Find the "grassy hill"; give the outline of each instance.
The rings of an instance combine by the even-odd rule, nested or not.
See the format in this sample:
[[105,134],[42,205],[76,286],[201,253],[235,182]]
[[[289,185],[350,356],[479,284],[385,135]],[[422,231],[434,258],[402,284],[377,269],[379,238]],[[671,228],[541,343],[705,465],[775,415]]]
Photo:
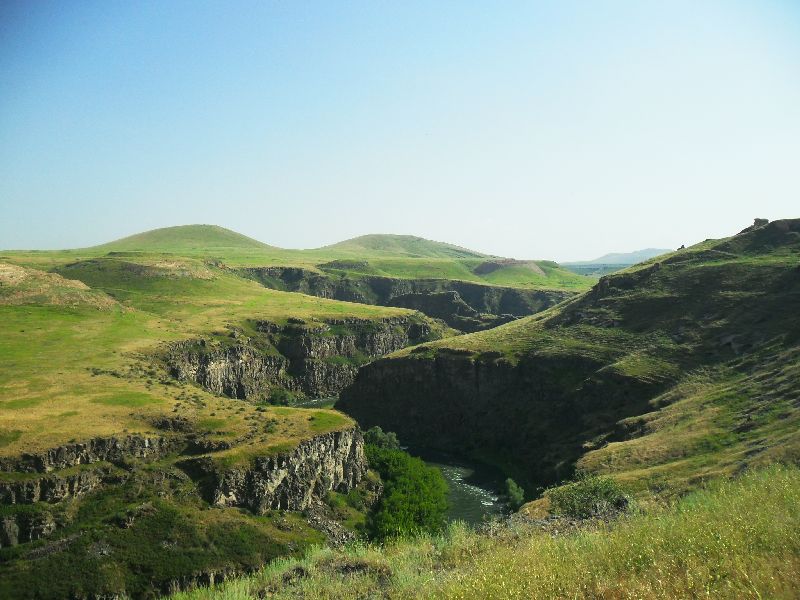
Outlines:
[[[146,596],[162,586],[206,573],[247,569],[326,538],[300,514],[269,511],[260,517],[234,507],[217,509],[208,489],[226,474],[250,468],[256,461],[287,453],[326,434],[353,430],[353,421],[335,410],[282,407],[216,395],[188,380],[176,379],[164,357],[177,342],[195,341],[201,353],[213,343],[224,349],[245,346],[266,364],[284,365],[286,360],[276,346],[247,345],[261,333],[256,328],[321,331],[315,339],[332,338],[350,322],[368,332],[389,320],[389,329],[402,319],[425,326],[425,317],[404,309],[354,304],[268,289],[216,264],[190,256],[125,252],[63,262],[41,253],[34,255],[36,268],[0,261],[0,598],[59,598],[104,592]],[[330,370],[351,359],[332,355]],[[292,374],[277,373],[276,390]],[[101,449],[111,447],[108,459]]]
[[[171,412],[177,397],[189,393],[184,386],[157,382],[164,374],[148,374],[151,365],[136,360],[155,353],[161,343],[207,335],[259,319],[281,324],[291,318],[315,321],[346,318],[381,319],[413,314],[405,309],[354,304],[268,289],[218,268],[193,259],[155,259],[123,257],[101,257],[60,266],[54,274],[0,262],[0,308],[3,338],[0,348],[0,429],[11,442],[0,445],[0,455],[29,452],[60,445],[68,440],[128,431],[152,430],[149,417],[160,412]],[[204,412],[215,412],[218,400],[193,387],[191,391],[210,403]],[[126,415],[131,406],[140,410],[133,418]],[[112,400],[116,396],[133,399],[129,402]]]
[[485,254],[450,244],[428,240],[423,238],[409,235],[371,234],[354,238],[321,248],[320,250],[329,252],[333,254],[342,254],[362,256],[406,256],[416,258],[487,258]]
[[800,320],[800,220],[784,220],[753,228],[729,239],[711,240],[603,278],[590,291],[548,311],[494,329],[408,349],[365,367],[338,405],[366,426],[377,424],[415,445],[460,449],[501,465],[516,479],[525,481],[532,498],[536,487],[569,478],[575,470],[611,474],[644,495],[680,493],[707,478],[731,474],[747,466],[800,457]]
[[248,250],[259,250],[268,251],[273,247],[228,229],[214,225],[185,225],[157,229],[133,235],[95,247],[94,250],[122,252],[133,251],[144,252],[159,252],[179,254],[213,254],[222,252]]
[[[414,294],[413,299],[399,299],[400,305],[412,306],[430,316],[441,317],[436,294],[456,292],[472,316],[465,321],[455,314],[445,315],[445,321],[460,331],[475,331],[539,311],[589,287],[594,279],[571,272],[550,261],[523,261],[490,257],[454,246],[411,236],[369,235],[315,250],[290,250],[273,247],[224,228],[210,225],[189,225],[152,230],[92,248],[58,251],[7,251],[0,253],[0,261],[47,272],[67,270],[78,278],[85,276],[99,285],[106,285],[98,273],[90,273],[92,269],[109,273],[112,267],[123,280],[136,269],[154,274],[167,269],[173,278],[186,275],[185,282],[204,278],[199,273],[208,273],[210,268],[256,282],[267,288],[359,303],[392,306],[396,297]],[[152,287],[159,277],[143,279],[143,284]],[[179,287],[172,281],[170,289]]]

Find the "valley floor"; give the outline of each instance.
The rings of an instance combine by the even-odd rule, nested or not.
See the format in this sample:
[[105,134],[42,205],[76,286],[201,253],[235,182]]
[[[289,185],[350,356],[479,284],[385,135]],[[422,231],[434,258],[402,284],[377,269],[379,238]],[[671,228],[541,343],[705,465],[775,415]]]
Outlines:
[[748,472],[735,479],[713,482],[708,488],[690,494],[669,507],[633,513],[615,521],[578,524],[568,522],[514,521],[477,532],[456,523],[441,535],[402,540],[384,546],[356,545],[344,549],[316,548],[301,559],[279,559],[251,577],[229,581],[221,586],[176,594],[171,600],[244,600],[254,598],[660,598],[797,598],[800,572],[800,468],[775,466],[763,470]]

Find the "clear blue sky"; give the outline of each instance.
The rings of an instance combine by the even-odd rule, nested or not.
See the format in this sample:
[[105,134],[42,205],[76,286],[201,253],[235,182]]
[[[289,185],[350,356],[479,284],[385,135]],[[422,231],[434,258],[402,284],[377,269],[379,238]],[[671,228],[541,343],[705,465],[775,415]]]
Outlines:
[[175,224],[215,223],[284,247],[313,247],[366,233],[410,233],[508,256],[567,260],[644,247],[673,247],[736,232],[755,218],[800,217],[800,1],[431,2],[145,2],[111,1],[54,2],[1,0],[0,5],[0,248],[50,248],[87,246],[143,230]]

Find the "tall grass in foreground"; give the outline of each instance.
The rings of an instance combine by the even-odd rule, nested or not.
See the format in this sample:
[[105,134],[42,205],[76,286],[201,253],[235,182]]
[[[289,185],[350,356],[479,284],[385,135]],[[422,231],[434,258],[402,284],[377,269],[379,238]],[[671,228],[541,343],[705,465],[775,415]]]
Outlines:
[[479,534],[457,524],[440,536],[426,536],[400,541],[383,547],[355,546],[340,550],[317,548],[300,560],[278,560],[254,576],[233,581],[216,588],[178,594],[174,600],[240,600],[263,597],[288,598],[594,598],[800,598],[800,469],[774,466],[763,471],[748,473],[733,481],[720,481],[683,499],[672,508],[629,516],[608,524],[597,524],[580,530],[559,534],[530,525],[502,527],[492,534]]

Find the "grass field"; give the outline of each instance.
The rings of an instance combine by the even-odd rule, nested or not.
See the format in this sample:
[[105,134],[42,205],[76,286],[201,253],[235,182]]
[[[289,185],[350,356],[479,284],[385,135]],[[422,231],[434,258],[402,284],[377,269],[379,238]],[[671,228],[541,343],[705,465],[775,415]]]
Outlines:
[[254,576],[225,583],[219,587],[177,594],[173,600],[247,600],[258,597],[322,599],[347,597],[488,599],[501,598],[727,598],[796,598],[800,569],[800,541],[795,534],[800,527],[800,472],[796,467],[772,467],[762,471],[750,472],[735,480],[718,481],[668,506],[650,509],[607,523],[585,523],[580,527],[552,524],[545,528],[535,523],[496,527],[491,534],[478,533],[457,524],[440,536],[424,536],[379,546],[355,546],[341,550],[318,548],[307,553],[303,559],[278,560]]

